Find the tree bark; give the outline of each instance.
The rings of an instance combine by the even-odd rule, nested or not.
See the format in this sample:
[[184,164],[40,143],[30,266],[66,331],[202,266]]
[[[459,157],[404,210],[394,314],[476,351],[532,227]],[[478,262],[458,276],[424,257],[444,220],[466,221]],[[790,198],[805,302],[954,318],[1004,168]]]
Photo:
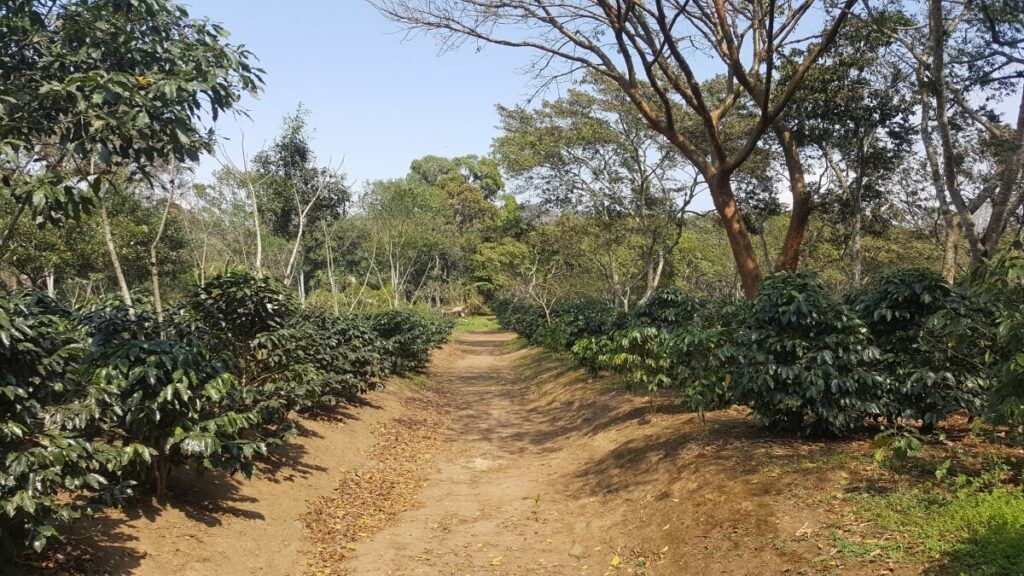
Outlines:
[[775,262],[775,271],[796,271],[799,265],[801,249],[813,208],[812,199],[807,189],[804,169],[798,146],[792,134],[786,125],[780,121],[773,123],[773,130],[780,144],[789,177],[792,205],[788,228],[779,254]]
[[8,225],[2,237],[0,237],[0,262],[2,262],[6,256],[8,251],[16,229],[16,225],[27,208],[29,203],[30,195],[25,195],[19,204]]
[[154,239],[149,248],[149,265],[154,301],[154,307],[157,323],[163,323],[163,308],[160,287],[158,259],[158,247],[167,222],[170,208],[175,196],[177,184],[177,165],[172,163],[167,199]]
[[335,314],[339,313],[338,291],[334,271],[332,245],[331,238],[328,232],[326,223],[323,223],[323,229],[327,259],[329,283],[331,291],[332,307]]
[[998,246],[1006,230],[1010,215],[1017,211],[1024,199],[1024,191],[1018,191],[1018,181],[1024,160],[1024,91],[1022,89],[1013,141],[1008,147],[1004,155],[998,191],[993,199],[991,216],[982,241],[984,252],[983,257],[989,257],[998,250]]
[[114,241],[105,198],[100,198],[100,208],[101,224],[103,229],[105,242],[111,261],[113,270],[119,287],[122,300],[129,309],[132,314],[134,314],[132,297],[123,272]]
[[708,179],[708,184],[715,206],[726,232],[737,269],[741,288],[745,298],[750,299],[756,297],[759,286],[762,280],[762,275],[748,231],[739,212],[728,176],[716,175]]
[[919,131],[930,175],[945,233],[942,275],[949,284],[954,282],[957,270],[957,256],[959,244],[962,239],[959,214],[949,205],[941,166],[931,131],[931,96],[922,66],[918,66],[915,71],[921,103]]
[[956,151],[948,115],[948,105],[945,70],[945,52],[946,32],[943,13],[942,0],[928,0],[929,37],[931,54],[931,91],[935,99],[935,115],[942,155],[941,165],[943,184],[958,214],[961,232],[968,242],[972,263],[978,262],[984,258],[984,247],[978,234],[973,217],[961,192],[957,176]]

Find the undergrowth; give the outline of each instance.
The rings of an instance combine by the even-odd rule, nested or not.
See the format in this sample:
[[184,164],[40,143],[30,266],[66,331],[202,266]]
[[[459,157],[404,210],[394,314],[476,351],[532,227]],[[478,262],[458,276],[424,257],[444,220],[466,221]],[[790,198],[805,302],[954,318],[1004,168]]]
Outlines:
[[889,490],[867,490],[851,496],[856,515],[867,524],[866,532],[857,536],[836,532],[833,545],[844,556],[925,563],[924,574],[990,576],[1024,573],[1024,491],[1018,483],[1008,482],[1009,470],[1001,464],[978,476],[956,475],[934,483],[904,484]]

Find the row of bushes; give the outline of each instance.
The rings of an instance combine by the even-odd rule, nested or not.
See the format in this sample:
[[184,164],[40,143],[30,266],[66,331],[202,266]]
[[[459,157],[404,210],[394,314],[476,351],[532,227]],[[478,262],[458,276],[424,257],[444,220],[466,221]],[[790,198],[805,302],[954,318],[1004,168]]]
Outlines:
[[454,324],[438,315],[404,310],[338,315],[299,310],[288,290],[276,280],[235,271],[206,282],[166,314],[161,323],[147,307],[99,306],[87,311],[70,311],[42,294],[0,293],[0,496],[0,541],[8,554],[26,542],[40,550],[62,524],[94,508],[121,500],[135,485],[150,483],[162,497],[172,470],[185,467],[199,471],[217,469],[249,476],[271,446],[295,434],[294,414],[354,400],[389,375],[424,368],[431,349],[447,339]]
[[1020,434],[1024,429],[1024,253],[1014,249],[954,287],[930,270],[908,269],[893,272],[843,299],[830,294],[814,274],[806,272],[776,274],[767,279],[752,302],[725,300],[699,303],[675,289],[664,290],[630,315],[601,302],[576,302],[552,310],[549,320],[537,306],[500,300],[492,305],[500,323],[545,348],[568,352],[578,363],[592,370],[617,372],[631,385],[651,390],[672,389],[695,411],[708,411],[735,403],[751,407],[754,416],[766,426],[817,434],[841,434],[859,428],[871,419],[894,425],[918,425],[927,433],[953,411],[983,416]]

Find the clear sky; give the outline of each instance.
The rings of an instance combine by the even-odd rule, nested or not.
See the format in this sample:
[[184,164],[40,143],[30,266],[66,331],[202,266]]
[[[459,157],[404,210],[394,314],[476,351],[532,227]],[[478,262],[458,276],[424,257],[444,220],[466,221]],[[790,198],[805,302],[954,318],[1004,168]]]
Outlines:
[[[250,155],[272,140],[279,127],[282,116],[294,110],[301,101],[311,112],[310,124],[314,129],[314,147],[323,162],[343,163],[352,183],[404,175],[411,160],[429,154],[448,156],[487,153],[496,131],[495,104],[513,105],[530,96],[529,79],[518,72],[531,56],[527,51],[492,46],[479,53],[471,47],[439,57],[433,39],[423,37],[405,41],[395,24],[386,20],[362,0],[184,0],[193,17],[207,17],[224,25],[231,33],[231,42],[244,44],[255,53],[266,72],[264,93],[256,100],[247,98],[244,104],[251,118],[224,118],[216,125],[232,155],[239,156],[238,137],[244,131],[246,150]],[[219,166],[214,160],[204,159],[198,175],[203,179]]]

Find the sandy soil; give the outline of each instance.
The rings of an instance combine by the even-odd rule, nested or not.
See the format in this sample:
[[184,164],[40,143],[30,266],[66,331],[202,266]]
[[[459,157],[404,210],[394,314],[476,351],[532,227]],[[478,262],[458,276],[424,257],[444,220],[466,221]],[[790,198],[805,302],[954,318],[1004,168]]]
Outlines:
[[462,334],[453,348],[458,354],[443,366],[435,366],[435,377],[449,390],[452,416],[446,451],[438,460],[420,493],[419,505],[361,544],[345,566],[352,575],[446,575],[711,574],[888,573],[886,566],[843,564],[825,544],[830,507],[837,506],[847,479],[839,467],[813,465],[835,446],[762,437],[741,411],[718,411],[702,424],[697,416],[654,407],[645,398],[623,393],[566,366],[565,360],[531,349],[515,350],[508,334]]
[[818,443],[764,436],[739,409],[711,413],[704,422],[666,402],[652,402],[571,368],[559,357],[514,345],[510,333],[458,333],[455,342],[436,353],[424,389],[402,384],[369,395],[367,406],[353,408],[328,419],[304,422],[310,432],[295,444],[272,471],[247,482],[218,477],[212,482],[179,481],[199,492],[179,489],[168,505],[139,507],[88,523],[74,540],[93,553],[84,570],[57,573],[204,576],[347,574],[360,576],[475,575],[905,574],[907,569],[875,562],[843,560],[831,544],[836,518],[843,513],[843,495],[850,485],[850,467],[832,464],[837,450],[866,450],[865,441]]

